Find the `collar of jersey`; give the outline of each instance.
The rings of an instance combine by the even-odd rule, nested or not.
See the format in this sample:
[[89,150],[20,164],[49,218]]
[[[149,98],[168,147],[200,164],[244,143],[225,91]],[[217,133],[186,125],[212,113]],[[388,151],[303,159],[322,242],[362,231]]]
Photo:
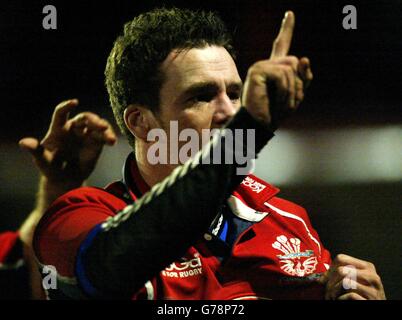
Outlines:
[[[228,200],[228,204],[234,214],[240,218],[253,222],[257,222],[262,220],[266,216],[264,203],[268,201],[280,191],[278,188],[251,174],[250,173],[236,189]],[[133,199],[137,199],[150,190],[150,188],[140,174],[136,161],[134,153],[130,153],[125,162],[123,168],[123,183],[128,187],[130,194]]]

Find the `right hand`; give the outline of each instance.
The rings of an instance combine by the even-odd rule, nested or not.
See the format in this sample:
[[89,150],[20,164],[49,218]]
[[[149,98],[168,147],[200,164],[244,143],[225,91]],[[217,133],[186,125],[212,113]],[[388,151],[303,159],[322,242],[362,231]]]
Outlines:
[[69,114],[78,104],[78,100],[75,99],[61,102],[54,110],[50,126],[46,135],[40,142],[35,138],[28,137],[19,141],[20,147],[30,152],[36,165],[42,174],[53,187],[67,190],[81,186],[89,176],[93,170],[102,150],[105,144],[112,145],[117,141],[117,137],[109,123],[95,114],[90,112],[82,112],[69,120]]
[[266,124],[271,128],[275,130],[279,125],[288,115],[296,110],[304,98],[304,93],[313,78],[309,59],[305,57],[299,59],[294,56],[288,56],[290,46],[292,38],[295,21],[295,17],[293,12],[289,11],[285,14],[279,34],[274,42],[271,54],[270,59],[257,62],[250,67],[247,75],[242,96],[242,104],[254,118]]

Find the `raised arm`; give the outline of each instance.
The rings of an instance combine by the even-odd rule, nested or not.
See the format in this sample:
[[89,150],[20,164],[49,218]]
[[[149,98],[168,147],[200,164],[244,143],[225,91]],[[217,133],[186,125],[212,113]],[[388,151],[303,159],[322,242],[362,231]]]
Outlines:
[[82,186],[93,170],[104,145],[113,145],[117,139],[111,125],[105,120],[90,112],[82,112],[69,120],[69,114],[78,106],[78,100],[72,99],[61,103],[55,108],[47,134],[41,141],[35,138],[29,137],[21,139],[19,143],[20,147],[30,153],[37,168],[40,172],[40,175],[34,208],[19,229],[19,236],[24,245],[24,254],[30,273],[32,292],[33,298],[43,298],[37,267],[34,261],[32,247],[32,238],[36,226],[50,204],[57,198],[69,190]]
[[82,112],[69,120],[69,115],[78,105],[78,100],[74,99],[62,102],[55,108],[49,128],[44,138],[40,142],[37,138],[28,137],[21,139],[19,143],[20,147],[30,153],[36,166],[40,172],[40,177],[34,210],[25,221],[20,229],[20,237],[26,245],[31,245],[33,229],[49,205],[58,197],[69,190],[82,186],[93,170],[105,144],[112,145],[118,140],[109,122],[90,112]]

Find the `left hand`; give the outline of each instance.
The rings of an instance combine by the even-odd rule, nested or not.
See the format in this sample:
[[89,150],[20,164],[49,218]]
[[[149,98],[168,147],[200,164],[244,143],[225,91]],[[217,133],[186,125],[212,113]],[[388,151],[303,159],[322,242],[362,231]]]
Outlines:
[[242,104],[253,117],[257,120],[268,125],[272,130],[276,130],[281,123],[294,112],[296,111],[303,100],[306,89],[313,79],[313,74],[311,70],[310,60],[306,57],[299,59],[298,57],[289,55],[289,52],[295,24],[295,14],[291,11],[287,11],[281,25],[280,31],[273,44],[271,54],[269,59],[256,62],[249,68],[242,93]]
[[334,260],[329,270],[324,274],[320,280],[320,282],[326,286],[326,290],[325,299],[330,300],[385,300],[386,298],[382,282],[379,275],[377,273],[375,267],[372,263],[362,260],[343,254],[338,254]]

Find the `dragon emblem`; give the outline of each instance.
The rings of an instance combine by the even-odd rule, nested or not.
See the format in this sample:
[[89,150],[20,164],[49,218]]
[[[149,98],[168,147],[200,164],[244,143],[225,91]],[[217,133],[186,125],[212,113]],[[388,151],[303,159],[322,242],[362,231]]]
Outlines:
[[275,242],[272,245],[273,248],[278,250],[282,252],[282,255],[278,255],[279,261],[280,259],[281,268],[283,271],[292,276],[302,277],[311,274],[315,271],[318,262],[314,254],[313,250],[307,250],[301,253],[300,247],[301,243],[300,239],[296,238],[292,238],[288,239],[286,236],[282,235],[277,237]]

